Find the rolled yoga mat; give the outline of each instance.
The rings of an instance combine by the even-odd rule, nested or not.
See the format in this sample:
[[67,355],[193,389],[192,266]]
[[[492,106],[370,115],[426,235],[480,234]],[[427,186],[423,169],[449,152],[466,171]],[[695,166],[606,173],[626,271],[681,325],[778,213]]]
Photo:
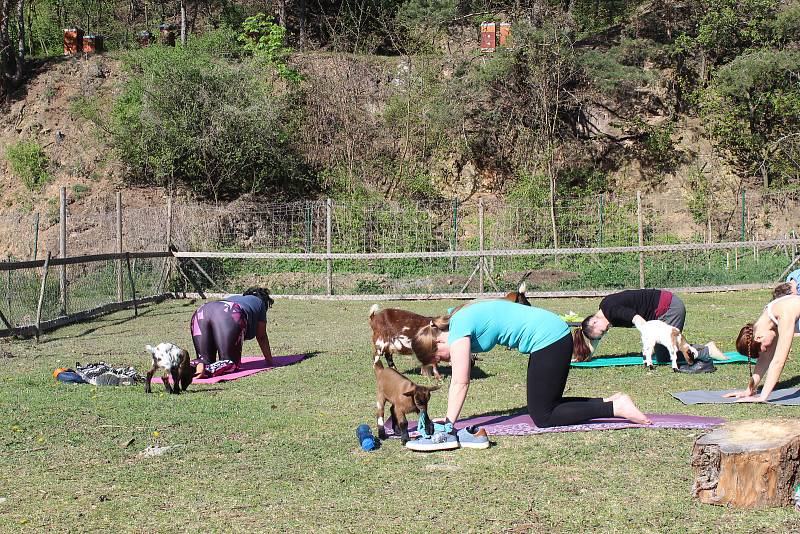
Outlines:
[[[671,395],[685,404],[689,405],[698,404],[716,404],[735,403],[736,399],[722,397],[723,394],[738,390],[692,390],[683,392],[671,393]],[[775,390],[768,397],[767,403],[772,404],[786,406],[800,406],[800,388],[789,388],[785,389]]]
[[[643,365],[643,356],[639,355],[635,356],[621,356],[601,357],[585,362],[572,362],[570,367],[586,368],[614,366],[628,366]],[[725,355],[728,359],[725,360],[713,359],[714,365],[733,363],[747,363],[747,357],[736,352],[726,352]],[[670,361],[662,362],[657,362],[654,356],[653,361],[654,365],[671,365]],[[751,361],[755,364],[755,359]]]
[[[191,384],[213,384],[219,382],[234,380],[279,367],[292,365],[301,361],[305,358],[305,354],[296,354],[298,355],[278,356],[273,357],[274,366],[267,366],[263,357],[259,356],[255,357],[243,357],[240,370],[225,374],[208,378],[195,378]],[[155,376],[152,381],[154,383],[161,383],[161,377]]]
[[[515,436],[562,432],[574,432],[598,430],[612,430],[636,428],[685,429],[706,429],[724,423],[725,419],[713,417],[696,416],[679,414],[647,414],[654,424],[648,425],[636,424],[620,418],[607,418],[590,420],[584,423],[566,426],[542,428],[537,427],[527,413],[519,413],[507,415],[482,416],[459,420],[456,424],[456,429],[475,425],[484,428],[489,435]],[[413,438],[419,434],[416,430],[416,421],[409,421],[409,432]],[[391,432],[389,427],[386,432]]]

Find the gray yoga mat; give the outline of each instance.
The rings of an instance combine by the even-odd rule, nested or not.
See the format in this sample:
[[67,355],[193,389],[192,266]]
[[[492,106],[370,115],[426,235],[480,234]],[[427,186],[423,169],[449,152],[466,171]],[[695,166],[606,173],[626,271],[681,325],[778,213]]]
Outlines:
[[[713,404],[734,403],[737,399],[724,397],[721,395],[735,390],[717,390],[713,391],[705,390],[692,390],[683,392],[671,393],[673,397],[688,405],[697,404]],[[771,404],[790,406],[800,406],[800,388],[788,388],[786,389],[774,390],[770,395],[767,402]]]

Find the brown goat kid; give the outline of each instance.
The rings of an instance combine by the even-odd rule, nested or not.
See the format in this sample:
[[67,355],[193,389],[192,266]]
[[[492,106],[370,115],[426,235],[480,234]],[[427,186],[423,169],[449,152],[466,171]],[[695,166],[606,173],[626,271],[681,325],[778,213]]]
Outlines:
[[[399,433],[403,444],[409,441],[408,424],[405,414],[427,412],[431,392],[437,390],[439,386],[430,387],[418,385],[413,382],[394,369],[384,368],[379,355],[376,355],[373,365],[377,382],[376,414],[379,439],[387,439],[384,425],[385,407],[386,402],[390,402],[390,417],[392,429],[395,435]],[[425,417],[425,429],[428,434],[433,434],[433,424],[430,417]]]
[[[375,357],[383,356],[390,368],[396,369],[393,359],[393,354],[415,355],[422,365],[420,373],[424,376],[434,376],[437,380],[441,380],[441,376],[435,363],[429,361],[424,361],[420,355],[426,352],[417,350],[417,336],[421,329],[435,321],[435,317],[426,316],[395,308],[380,309],[377,303],[370,308],[369,320],[372,331],[372,343],[375,348]],[[523,278],[516,291],[508,292],[503,299],[529,306],[531,305],[525,295],[526,285]]]

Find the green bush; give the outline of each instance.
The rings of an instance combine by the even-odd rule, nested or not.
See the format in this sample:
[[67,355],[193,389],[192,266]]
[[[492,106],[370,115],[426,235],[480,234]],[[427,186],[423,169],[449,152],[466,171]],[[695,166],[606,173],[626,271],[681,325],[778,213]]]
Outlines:
[[22,181],[29,191],[39,191],[46,183],[52,179],[52,176],[48,170],[49,166],[49,160],[42,147],[39,143],[34,140],[23,140],[9,146],[6,150],[5,156],[11,167],[13,173]]
[[[761,50],[741,55],[718,70],[709,87],[699,92],[700,110],[718,144],[730,153],[748,176],[763,174],[785,181],[796,178],[797,166],[790,161],[794,156],[780,152],[781,140],[800,131],[800,86],[797,82],[797,73],[800,69],[800,52],[788,50]],[[794,168],[795,176],[787,175]]]
[[292,149],[290,141],[293,116],[290,100],[264,79],[262,61],[246,58],[240,61],[212,55],[201,40],[196,48],[193,43],[185,48],[153,46],[124,55],[124,65],[129,75],[120,94],[114,102],[107,129],[111,132],[111,142],[128,169],[128,180],[137,184],[155,184],[171,188],[180,183],[188,185],[195,193],[217,199],[237,196],[243,193],[271,192],[281,197],[301,193],[314,185],[302,162]]
[[623,64],[621,55],[624,51],[625,57],[630,57],[629,49],[621,50],[616,47],[604,52],[595,50],[587,51],[579,57],[580,63],[590,79],[604,92],[611,93],[625,87],[632,87],[651,84],[654,76],[637,66]]

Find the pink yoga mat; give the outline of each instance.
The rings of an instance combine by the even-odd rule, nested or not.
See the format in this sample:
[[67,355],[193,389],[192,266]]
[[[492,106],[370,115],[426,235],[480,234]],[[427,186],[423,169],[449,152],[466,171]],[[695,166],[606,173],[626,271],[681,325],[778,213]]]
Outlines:
[[[569,432],[599,430],[610,430],[634,428],[691,429],[706,429],[725,422],[725,419],[720,418],[674,414],[647,414],[654,424],[648,425],[635,424],[623,419],[613,418],[594,419],[585,423],[558,427],[539,428],[533,422],[529,415],[524,413],[507,415],[491,416],[483,416],[460,420],[455,424],[457,428],[476,425],[484,428],[489,435],[502,436],[530,435],[557,432]],[[420,434],[416,431],[416,421],[409,421],[409,431],[413,438]],[[387,426],[387,433],[391,431]]]
[[[241,368],[237,371],[209,378],[194,379],[192,384],[213,384],[219,382],[234,380],[261,372],[284,366],[292,365],[301,361],[305,358],[305,354],[296,354],[298,355],[278,356],[273,357],[274,366],[267,366],[263,357],[259,356],[255,357],[243,357]],[[153,382],[161,382],[161,377],[154,377]]]

